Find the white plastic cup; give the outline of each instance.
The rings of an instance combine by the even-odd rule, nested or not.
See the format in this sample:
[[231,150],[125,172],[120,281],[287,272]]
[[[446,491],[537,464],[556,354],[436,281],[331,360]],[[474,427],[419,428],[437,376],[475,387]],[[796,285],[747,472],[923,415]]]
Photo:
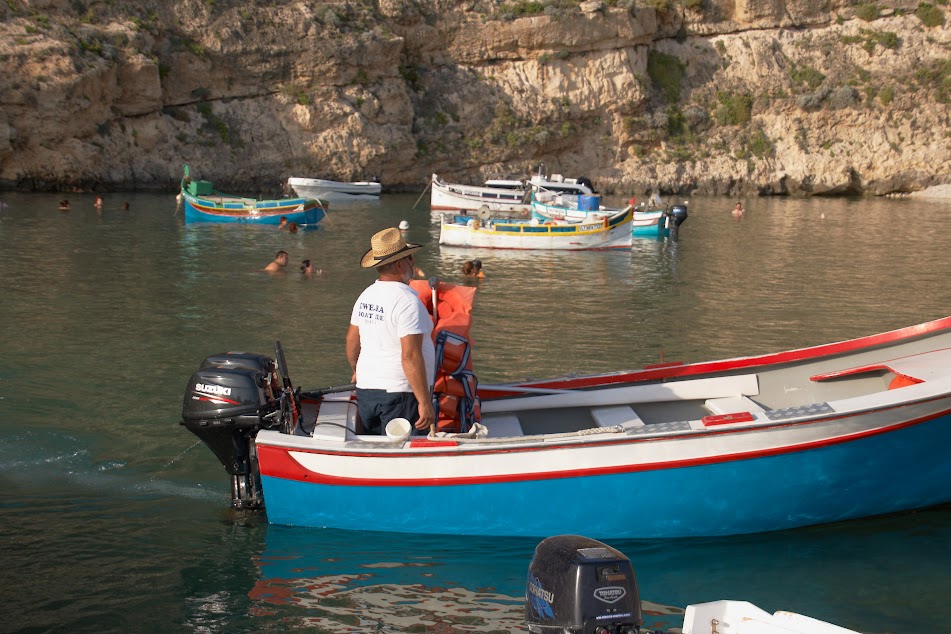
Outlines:
[[411,422],[404,418],[394,418],[386,424],[385,431],[386,435],[390,440],[395,441],[405,440],[410,435],[412,428]]

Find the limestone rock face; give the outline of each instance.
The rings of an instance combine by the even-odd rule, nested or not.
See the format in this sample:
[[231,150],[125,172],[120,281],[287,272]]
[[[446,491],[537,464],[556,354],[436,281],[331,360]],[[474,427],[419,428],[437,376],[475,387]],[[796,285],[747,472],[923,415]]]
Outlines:
[[309,1],[278,3],[178,0],[151,4],[33,0],[0,5],[0,186],[28,189],[176,189],[184,163],[220,188],[275,194],[290,175],[353,180],[378,176],[388,190],[420,191],[432,173],[465,183],[491,177],[524,177],[540,162],[567,176],[588,176],[606,193],[640,192],[789,195],[884,194],[912,192],[951,181],[951,65],[947,7],[934,3],[943,23],[916,18],[917,3],[877,4],[877,15],[844,0],[711,0],[656,9],[629,1],[502,3],[491,0],[361,0],[344,4]]

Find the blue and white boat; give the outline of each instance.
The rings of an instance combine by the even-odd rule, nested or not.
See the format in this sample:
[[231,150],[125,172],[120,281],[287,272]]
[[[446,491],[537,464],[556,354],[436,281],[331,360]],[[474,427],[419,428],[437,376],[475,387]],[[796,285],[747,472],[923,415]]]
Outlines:
[[[951,502],[951,316],[863,338],[773,354],[690,364],[669,364],[630,371],[511,384],[478,386],[480,420],[463,435],[393,437],[362,435],[350,386],[300,393],[293,388],[282,359],[236,353],[208,359],[186,388],[183,424],[205,440],[232,475],[233,505],[264,507],[271,523],[345,529],[463,535],[543,536],[562,533],[592,533],[601,538],[665,538],[727,535],[779,530],[915,509]],[[585,336],[575,330],[557,336]]]
[[[596,194],[583,195],[556,194],[551,192],[541,191],[533,194],[531,204],[533,217],[543,221],[556,221],[579,222],[589,221],[593,217],[616,214],[621,209],[601,206],[601,196]],[[632,224],[632,235],[636,237],[662,237],[669,236],[672,229],[677,229],[687,218],[687,202],[665,206],[660,202],[660,208],[648,209],[644,203],[634,208]]]
[[186,164],[178,202],[184,206],[185,223],[237,223],[271,225],[279,225],[282,218],[303,227],[317,225],[326,215],[326,204],[317,199],[294,198],[263,200],[224,194],[215,190],[211,182],[191,179],[189,168]]

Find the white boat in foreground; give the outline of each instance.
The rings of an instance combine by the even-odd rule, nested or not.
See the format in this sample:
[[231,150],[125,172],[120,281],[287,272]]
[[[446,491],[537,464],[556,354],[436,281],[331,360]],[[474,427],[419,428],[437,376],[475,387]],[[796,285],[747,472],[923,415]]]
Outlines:
[[341,182],[332,180],[290,177],[287,184],[300,196],[311,198],[319,198],[325,200],[360,200],[380,197],[382,186],[378,181]]
[[[531,634],[581,633],[614,634],[638,634],[645,620],[634,568],[630,560],[622,553],[609,545],[583,536],[567,534],[548,537],[538,544],[528,570],[525,597],[526,626]],[[682,634],[860,634],[817,619],[790,612],[767,613],[748,601],[720,601],[689,605],[685,611]]]
[[682,630],[682,634],[710,634],[714,631],[718,634],[859,634],[858,632],[793,612],[779,611],[771,614],[746,601],[721,600],[687,606]]

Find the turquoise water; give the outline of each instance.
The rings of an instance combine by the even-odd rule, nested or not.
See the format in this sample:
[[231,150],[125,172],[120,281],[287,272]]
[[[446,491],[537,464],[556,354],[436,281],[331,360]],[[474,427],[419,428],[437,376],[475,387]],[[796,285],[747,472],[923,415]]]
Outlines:
[[[70,195],[72,211],[57,211],[59,196],[3,193],[0,220],[0,557],[8,573],[0,589],[5,631],[260,631],[310,627],[318,631],[519,631],[525,575],[536,541],[425,535],[408,536],[267,526],[260,518],[230,514],[227,475],[212,455],[178,424],[185,383],[205,355],[237,349],[269,353],[281,339],[295,383],[307,387],[341,384],[350,378],[342,344],[352,301],[373,278],[357,266],[373,231],[408,219],[411,239],[427,246],[417,262],[428,274],[459,283],[462,261],[479,256],[485,267],[474,310],[475,368],[482,382],[631,368],[660,361],[695,361],[776,351],[873,333],[949,315],[951,266],[942,239],[951,225],[951,204],[908,200],[745,200],[746,215],[737,222],[727,199],[695,199],[679,240],[638,240],[631,252],[555,254],[440,249],[425,201],[414,209],[415,195],[384,196],[380,203],[333,207],[319,230],[292,235],[265,227],[184,226],[172,195],[110,194],[101,212],[93,207],[94,196]],[[749,600],[766,609],[797,611],[869,633],[946,631],[951,611],[943,599],[951,584],[951,509],[945,508],[765,535],[721,539],[612,542],[632,559],[655,628],[680,624],[677,612],[689,603],[724,598]],[[281,248],[291,253],[289,271],[276,277],[259,272]],[[324,272],[308,279],[295,266],[307,257]],[[915,465],[887,463],[882,469],[911,469]]]

